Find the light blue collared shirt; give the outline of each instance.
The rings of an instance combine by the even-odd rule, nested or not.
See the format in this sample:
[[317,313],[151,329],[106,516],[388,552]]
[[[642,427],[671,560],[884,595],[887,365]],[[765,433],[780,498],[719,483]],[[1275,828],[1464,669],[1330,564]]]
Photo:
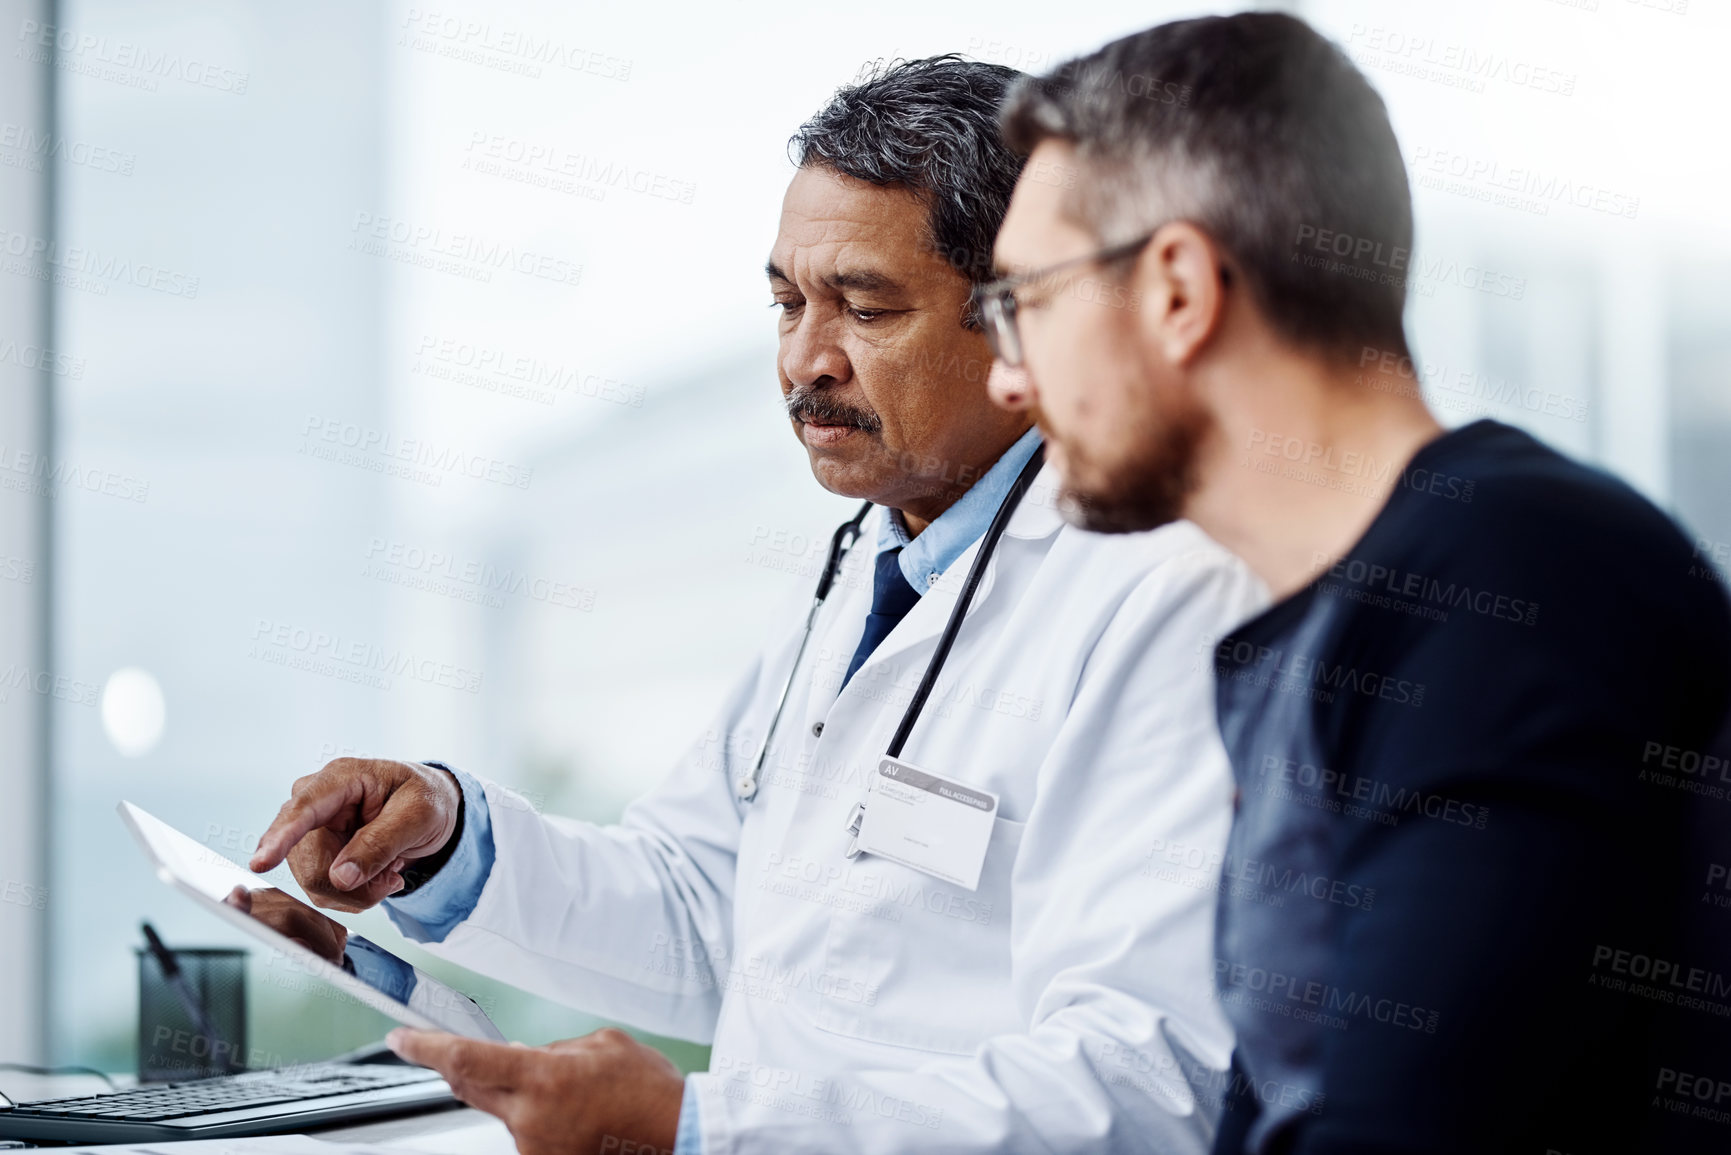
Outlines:
[[[884,517],[878,540],[878,552],[900,546],[899,565],[910,585],[922,596],[967,549],[986,532],[1013,483],[1042,441],[1038,429],[1030,429],[954,504],[911,540],[898,510]],[[473,912],[496,857],[488,803],[479,782],[462,771],[437,763],[427,763],[450,771],[458,781],[464,797],[464,826],[452,856],[437,873],[411,895],[384,900],[386,912],[404,936],[419,942],[439,942]],[[701,1131],[698,1102],[694,1085],[686,1081],[673,1155],[701,1155]]]
[[900,511],[892,511],[882,520],[876,553],[902,546],[898,561],[903,575],[915,591],[922,595],[939,580],[945,570],[986,532],[1014,481],[1043,440],[1038,428],[1030,428],[963,495],[916,537],[910,538]]
[[437,762],[423,763],[452,773],[462,790],[464,813],[458,843],[449,859],[430,879],[409,895],[384,900],[383,908],[402,934],[415,942],[439,942],[474,911],[495,859],[489,806],[480,783],[468,774]]
[[702,1155],[701,1142],[700,1110],[695,1085],[687,1079],[684,1089],[673,1155]]

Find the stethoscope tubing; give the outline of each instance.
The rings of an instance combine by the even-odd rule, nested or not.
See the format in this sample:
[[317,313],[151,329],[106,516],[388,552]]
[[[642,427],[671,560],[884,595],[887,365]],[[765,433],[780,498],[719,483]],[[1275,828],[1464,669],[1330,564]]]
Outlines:
[[755,795],[758,781],[770,745],[814,629],[816,620],[837,576],[842,560],[857,539],[864,517],[869,513],[873,503],[866,501],[853,519],[840,525],[833,535],[825,567],[821,575],[790,672],[781,689],[771,718],[749,774],[736,785],[736,793],[742,801],[751,801]]
[[[931,659],[887,749],[888,757],[899,757],[949,655],[989,561],[1017,506],[1044,464],[1044,445],[1037,447],[1012,484],[986,532],[957,601],[950,614]],[[743,803],[754,799],[763,765],[820,613],[845,557],[859,537],[862,522],[874,503],[867,501],[852,520],[841,524],[833,535],[826,564],[820,576],[799,646],[749,773],[736,784],[736,795]]]

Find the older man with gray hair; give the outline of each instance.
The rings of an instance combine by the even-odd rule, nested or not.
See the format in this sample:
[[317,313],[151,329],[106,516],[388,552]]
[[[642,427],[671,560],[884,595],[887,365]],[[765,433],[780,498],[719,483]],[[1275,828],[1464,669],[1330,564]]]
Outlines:
[[821,485],[868,503],[838,530],[823,583],[789,607],[709,729],[660,787],[607,827],[541,816],[503,789],[442,765],[342,758],[301,782],[261,842],[255,869],[287,859],[316,901],[350,910],[383,902],[398,926],[433,952],[536,993],[666,1035],[713,1042],[711,1070],[683,1079],[661,1056],[614,1030],[531,1050],[418,1031],[392,1032],[399,1054],[442,1071],[463,1099],[503,1118],[524,1155],[587,1151],[1204,1152],[1212,1136],[1232,1039],[1209,989],[1213,894],[1230,814],[1230,780],[1209,707],[1206,653],[1264,594],[1246,570],[1189,524],[1113,539],[1064,526],[1031,422],[988,401],[989,352],[973,298],[1021,165],[999,140],[996,116],[1014,72],[943,56],[879,69],[838,96],[793,139],[796,165],[766,269],[779,332],[778,376],[792,426]]

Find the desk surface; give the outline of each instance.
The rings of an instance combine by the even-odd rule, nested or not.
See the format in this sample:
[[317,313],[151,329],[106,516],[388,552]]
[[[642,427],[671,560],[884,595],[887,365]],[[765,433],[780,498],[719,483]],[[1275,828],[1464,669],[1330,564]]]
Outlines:
[[[515,1155],[514,1144],[506,1127],[496,1118],[463,1106],[358,1124],[347,1123],[303,1132],[313,1137],[332,1143],[364,1143],[444,1155]],[[107,1088],[101,1081],[88,1075],[38,1076],[0,1070],[0,1091],[16,1101],[97,1093]]]
[[324,1141],[373,1144],[448,1155],[515,1155],[514,1143],[504,1124],[494,1117],[467,1107],[463,1107],[355,1125],[346,1125],[305,1132]]

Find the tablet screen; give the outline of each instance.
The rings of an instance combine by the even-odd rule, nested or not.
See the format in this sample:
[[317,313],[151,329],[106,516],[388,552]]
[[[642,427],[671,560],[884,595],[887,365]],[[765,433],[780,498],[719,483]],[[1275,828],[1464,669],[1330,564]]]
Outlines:
[[[275,931],[374,990],[420,1014],[446,1030],[469,1037],[502,1041],[504,1037],[472,1000],[330,918],[297,897],[273,886],[263,885],[264,880],[128,802],[121,804],[122,812],[159,865],[182,884]],[[293,966],[291,954],[283,959]]]

